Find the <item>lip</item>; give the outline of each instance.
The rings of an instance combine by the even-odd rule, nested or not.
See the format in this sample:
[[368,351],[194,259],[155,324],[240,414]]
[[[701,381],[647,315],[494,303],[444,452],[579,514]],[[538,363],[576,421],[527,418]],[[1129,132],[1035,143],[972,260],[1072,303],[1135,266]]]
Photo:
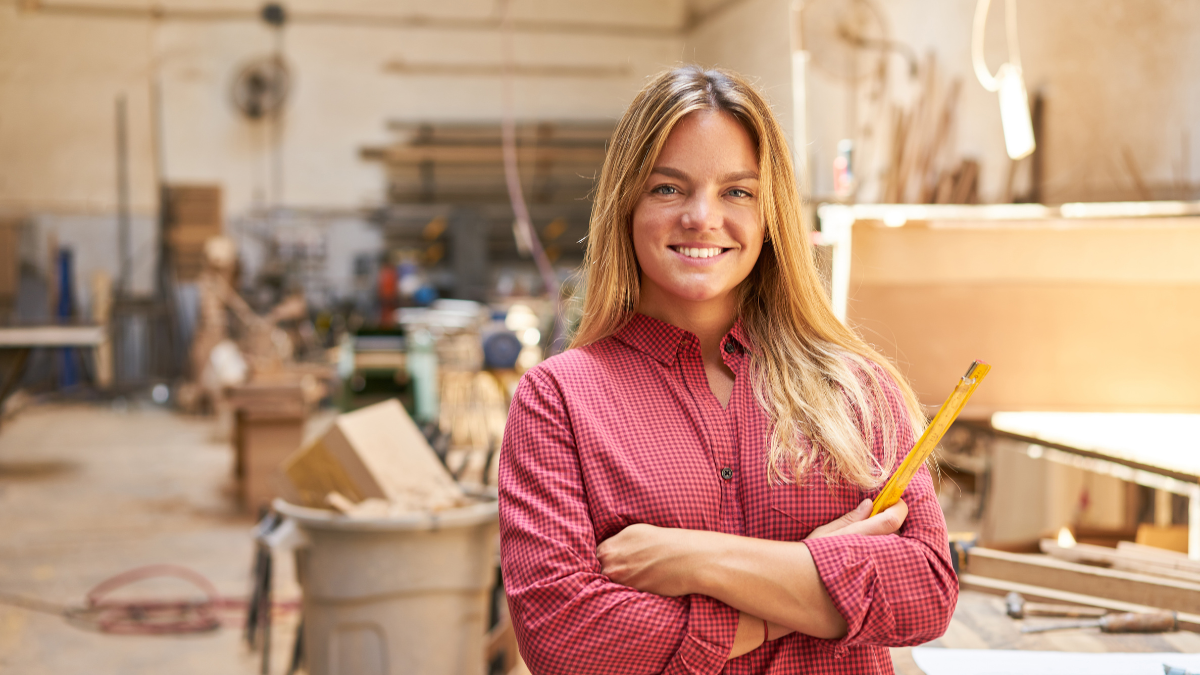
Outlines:
[[[718,258],[733,250],[734,246],[722,246],[718,244],[667,244],[668,249],[670,249],[678,255],[683,256],[678,249],[720,249],[721,252],[716,254],[713,258]],[[710,258],[688,258],[690,259],[699,259],[703,261]],[[684,256],[686,259],[689,256]]]
[[[720,260],[733,250],[733,247],[721,246],[709,243],[704,244],[674,244],[668,245],[669,250],[677,257],[690,264],[709,264]],[[713,256],[707,257],[693,257],[685,255],[678,250],[680,248],[696,248],[700,249],[711,248],[721,249],[721,252]]]

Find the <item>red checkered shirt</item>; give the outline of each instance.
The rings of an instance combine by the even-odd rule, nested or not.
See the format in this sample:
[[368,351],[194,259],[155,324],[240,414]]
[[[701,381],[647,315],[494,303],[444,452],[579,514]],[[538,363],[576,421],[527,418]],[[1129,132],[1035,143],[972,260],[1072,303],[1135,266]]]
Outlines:
[[[817,527],[851,511],[869,493],[848,484],[829,485],[818,475],[796,484],[768,484],[764,453],[769,423],[750,388],[748,342],[738,323],[722,341],[722,358],[735,375],[732,397],[724,410],[709,388],[695,335],[639,314],[619,334],[554,357],[528,372],[518,386],[508,418],[499,472],[502,571],[522,658],[534,674],[735,673],[892,673],[889,646],[915,645],[942,635],[957,600],[957,583],[949,559],[945,524],[927,469],[922,468],[903,495],[910,513],[898,534],[882,536],[845,535],[806,541],[826,590],[849,626],[846,637],[828,641],[793,632],[728,662],[739,616],[735,609],[707,596],[661,597],[612,582],[601,572],[596,545],[634,523],[714,531],[773,540],[800,541]],[[906,419],[899,390],[890,390],[887,401],[898,419]],[[912,434],[906,424],[900,447],[912,447]],[[871,439],[875,452],[882,453],[882,438]]]

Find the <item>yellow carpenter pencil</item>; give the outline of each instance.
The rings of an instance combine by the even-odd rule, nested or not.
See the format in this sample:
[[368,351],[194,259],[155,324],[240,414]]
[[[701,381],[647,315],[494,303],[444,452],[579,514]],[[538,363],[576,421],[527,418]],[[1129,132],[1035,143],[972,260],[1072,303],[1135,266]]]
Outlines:
[[980,383],[990,370],[991,366],[976,359],[943,404],[920,438],[873,502],[872,516],[877,514],[896,504],[917,471],[935,449],[949,427],[957,417]]

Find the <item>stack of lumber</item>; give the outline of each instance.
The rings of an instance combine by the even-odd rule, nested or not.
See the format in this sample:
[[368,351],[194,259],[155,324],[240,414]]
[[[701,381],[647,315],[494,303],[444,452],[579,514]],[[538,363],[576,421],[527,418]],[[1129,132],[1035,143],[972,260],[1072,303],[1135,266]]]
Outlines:
[[978,196],[979,163],[971,158],[959,159],[954,148],[956,112],[962,86],[961,79],[955,78],[948,83],[943,82],[932,54],[922,66],[918,93],[911,107],[893,107],[889,122],[890,144],[885,150],[888,169],[884,181],[882,199],[883,203],[920,203],[963,204],[976,203]]
[[965,569],[959,580],[963,588],[999,593],[1018,592],[1030,600],[1077,604],[1124,612],[1144,612],[1165,610],[1177,612],[1180,625],[1185,630],[1200,631],[1200,563],[1174,552],[1123,542],[1117,549],[1083,544],[1066,547],[1045,539],[1041,544],[1043,554],[1017,554],[976,547],[969,550]]
[[[389,201],[393,203],[451,203],[508,202],[501,145],[501,126],[497,123],[416,124],[396,123],[390,127],[398,136],[397,142],[388,146],[363,148],[362,158],[384,162],[387,170]],[[603,162],[605,146],[613,130],[611,122],[543,122],[536,124],[522,124],[517,127],[517,160],[532,203],[563,203],[586,197]]]
[[441,433],[450,439],[444,463],[461,483],[477,486],[495,484],[494,469],[503,437],[509,402],[507,392],[496,376],[487,371],[445,371],[442,376],[438,426]]
[[222,194],[219,185],[172,185],[165,190],[165,215],[168,246],[176,279],[182,281],[193,281],[200,275],[205,263],[205,243],[210,239],[221,235],[223,230]]

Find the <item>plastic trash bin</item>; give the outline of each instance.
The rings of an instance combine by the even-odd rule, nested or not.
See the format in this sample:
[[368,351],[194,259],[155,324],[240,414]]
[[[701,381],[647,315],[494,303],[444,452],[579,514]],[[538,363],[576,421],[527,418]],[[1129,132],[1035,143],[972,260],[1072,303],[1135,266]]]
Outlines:
[[276,500],[276,511],[293,519],[310,539],[302,571],[304,638],[309,675],[481,675],[485,672],[484,643],[491,592],[495,578],[495,551],[498,529],[498,503],[489,501],[451,510],[377,519],[350,518],[328,511],[307,508]]

